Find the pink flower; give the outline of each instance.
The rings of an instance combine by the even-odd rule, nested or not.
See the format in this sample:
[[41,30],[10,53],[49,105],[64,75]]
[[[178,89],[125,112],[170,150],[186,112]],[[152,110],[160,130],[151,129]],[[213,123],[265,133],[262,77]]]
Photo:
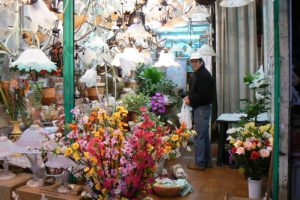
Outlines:
[[266,158],[270,156],[270,151],[269,151],[266,149],[261,149],[259,152],[260,156],[264,158]]
[[236,151],[237,154],[240,155],[244,155],[245,153],[245,148],[243,147],[238,147]]

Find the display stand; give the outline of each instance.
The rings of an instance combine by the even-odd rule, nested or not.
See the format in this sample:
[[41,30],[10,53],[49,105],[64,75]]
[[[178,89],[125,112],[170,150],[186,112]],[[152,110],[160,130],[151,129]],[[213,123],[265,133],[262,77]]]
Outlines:
[[0,200],[11,200],[12,198],[12,192],[19,187],[26,184],[27,181],[32,178],[32,174],[22,173],[21,174],[17,174],[14,178],[7,180],[1,180],[0,185]]
[[16,192],[19,196],[19,199],[23,200],[40,200],[42,196],[43,193],[47,199],[50,200],[79,200],[83,198],[83,197],[79,195],[67,194],[63,194],[56,192],[59,185],[58,183],[55,184],[50,186],[46,186],[34,188],[29,187],[25,185],[17,189]]

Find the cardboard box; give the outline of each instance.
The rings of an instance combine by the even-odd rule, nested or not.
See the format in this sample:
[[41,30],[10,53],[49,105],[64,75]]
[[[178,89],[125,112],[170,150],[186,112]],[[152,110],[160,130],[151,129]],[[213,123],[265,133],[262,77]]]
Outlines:
[[66,194],[57,193],[56,190],[58,188],[58,184],[53,184],[55,185],[47,186],[32,188],[25,185],[17,189],[16,188],[16,192],[19,196],[19,199],[22,200],[40,200],[42,196],[43,193],[47,199],[50,200],[81,200],[82,198],[80,195]]
[[0,183],[0,200],[12,200],[12,191],[13,191],[17,188],[23,185],[25,185],[28,180],[31,179],[32,175],[30,174],[24,173],[20,173],[22,174],[17,174],[16,177],[13,178],[8,180],[1,180]]

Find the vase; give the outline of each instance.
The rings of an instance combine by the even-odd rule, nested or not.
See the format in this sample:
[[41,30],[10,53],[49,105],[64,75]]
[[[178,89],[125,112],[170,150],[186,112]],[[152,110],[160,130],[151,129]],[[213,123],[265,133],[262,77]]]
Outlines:
[[262,194],[261,189],[262,191],[262,180],[253,180],[250,178],[248,178],[248,192],[249,198],[254,199],[260,199],[262,195],[260,194]]
[[43,88],[42,91],[42,104],[45,105],[50,105],[55,102],[55,88]]
[[20,129],[20,121],[10,121],[10,122],[12,125],[13,130],[12,130],[10,134],[10,138],[13,142],[19,139],[19,138],[22,133],[22,131]]
[[[88,88],[87,91],[89,100],[99,100],[98,97],[98,93],[100,97],[100,98],[103,97],[105,90],[105,89],[106,88],[102,87],[97,86],[97,90],[96,89],[95,87]],[[98,90],[98,92],[97,91]]]

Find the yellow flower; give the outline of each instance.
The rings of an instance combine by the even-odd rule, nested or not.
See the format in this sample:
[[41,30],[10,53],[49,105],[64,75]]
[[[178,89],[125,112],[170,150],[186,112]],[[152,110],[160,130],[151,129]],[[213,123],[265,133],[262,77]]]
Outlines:
[[64,155],[66,156],[70,156],[73,152],[71,148],[69,147],[65,150]]
[[72,144],[73,149],[78,149],[79,148],[79,144],[76,142]]
[[92,156],[94,157],[90,157],[90,161],[91,161],[93,165],[97,165],[97,161],[98,162],[96,157]]
[[112,117],[116,119],[119,119],[121,116],[119,112],[115,112],[115,114],[114,112]]
[[262,133],[266,132],[271,128],[271,124],[267,124],[263,126],[261,126],[259,127],[259,131]]
[[90,169],[87,173],[86,175],[89,177],[93,176],[94,172],[95,172],[94,168],[90,168]]
[[272,125],[270,131],[270,133],[273,137],[274,135],[274,126]]
[[230,144],[234,144],[235,143],[235,139],[233,137],[229,136],[227,139],[227,141],[228,139]]
[[247,129],[251,128],[252,129],[256,129],[256,127],[254,122],[250,122],[246,124],[245,125],[246,130]]
[[84,157],[88,159],[89,159],[90,155],[89,156],[89,152],[84,152]]
[[73,158],[76,160],[74,161],[78,161],[80,159],[80,155],[78,153],[74,153],[73,156]]
[[241,140],[239,140],[235,142],[234,145],[236,148],[240,147],[243,143]]
[[154,147],[152,146],[154,145],[149,144],[147,144],[147,147],[149,153]]
[[179,136],[177,135],[172,135],[171,138],[172,141],[177,141],[179,138]]
[[87,172],[91,169],[89,167],[85,167],[84,170],[84,172]]
[[55,150],[56,155],[57,154],[61,153],[61,148],[59,147],[58,146]]
[[93,135],[96,137],[100,137],[100,132],[96,131],[93,131]]
[[98,191],[102,188],[101,187],[100,184],[96,184],[95,187]]
[[242,133],[243,136],[250,134],[249,130],[245,129],[244,129]]

